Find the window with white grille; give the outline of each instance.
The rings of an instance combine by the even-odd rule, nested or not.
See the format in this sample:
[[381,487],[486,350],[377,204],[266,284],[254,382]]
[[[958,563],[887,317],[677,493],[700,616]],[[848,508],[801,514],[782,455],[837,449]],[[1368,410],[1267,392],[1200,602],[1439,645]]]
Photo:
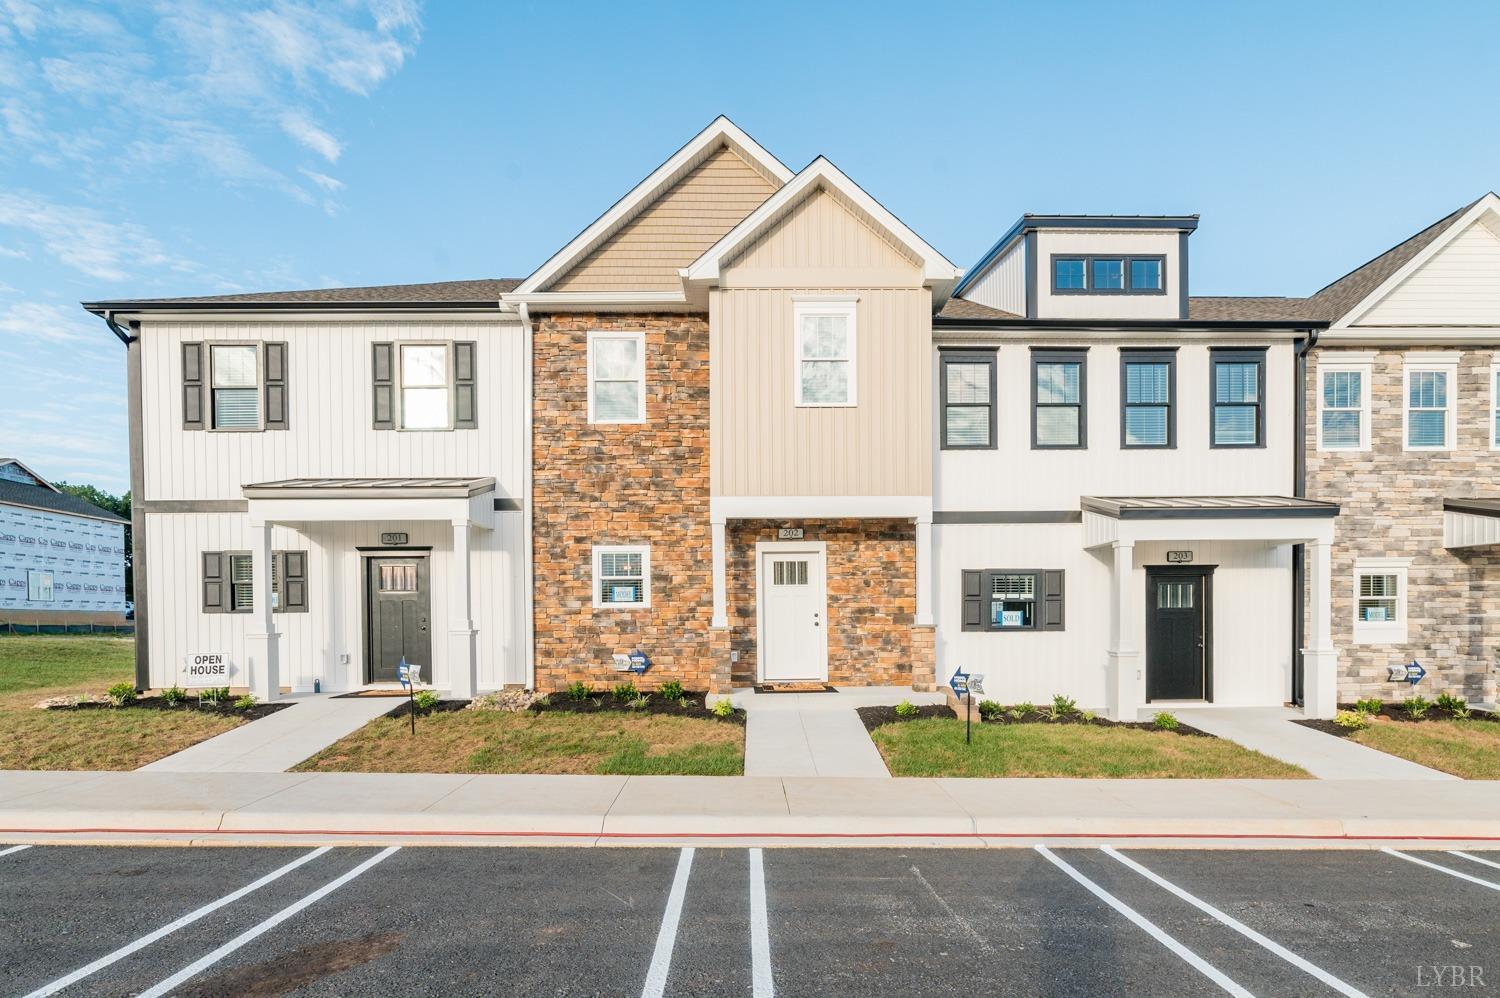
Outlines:
[[1360,559],[1356,561],[1353,584],[1354,606],[1353,637],[1356,644],[1403,644],[1407,639],[1407,582],[1409,559],[1381,559]]
[[794,329],[797,365],[795,374],[796,404],[800,407],[843,407],[857,405],[856,344],[856,302],[850,298],[798,300],[794,305]]
[[1409,451],[1431,450],[1440,451],[1453,449],[1456,426],[1456,399],[1457,361],[1431,359],[1434,355],[1410,355],[1404,368],[1405,418],[1404,448]]
[[650,605],[650,548],[645,546],[602,546],[593,548],[594,604],[595,608],[616,607],[642,607]]

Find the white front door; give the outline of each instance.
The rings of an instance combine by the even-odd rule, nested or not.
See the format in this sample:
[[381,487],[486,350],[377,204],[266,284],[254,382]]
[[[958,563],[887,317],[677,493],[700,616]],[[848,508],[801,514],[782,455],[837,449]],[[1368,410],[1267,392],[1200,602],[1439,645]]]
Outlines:
[[769,550],[763,552],[759,576],[760,631],[759,637],[761,678],[763,682],[827,681],[827,618],[824,551],[815,549],[801,550]]

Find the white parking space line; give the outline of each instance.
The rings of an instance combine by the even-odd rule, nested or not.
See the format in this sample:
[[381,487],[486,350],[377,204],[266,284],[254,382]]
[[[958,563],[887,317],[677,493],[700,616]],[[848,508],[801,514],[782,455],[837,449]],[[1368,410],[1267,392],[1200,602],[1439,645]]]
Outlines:
[[1383,848],[1382,852],[1478,885],[1484,886],[1494,890],[1500,891],[1500,884],[1464,873],[1460,871],[1388,848]]
[[642,994],[643,998],[661,998],[665,990],[688,881],[695,852],[693,847],[682,848]]
[[749,852],[750,884],[750,915],[752,962],[752,998],[774,998],[774,985],[770,953],[763,851],[759,848],[751,848]]
[[1451,855],[1457,856],[1471,861],[1498,869],[1500,869],[1500,862],[1495,861],[1479,857],[1463,851],[1450,851]]
[[1364,993],[1230,916],[1212,905],[1205,902],[1108,846],[1103,846],[1102,851],[1147,879],[1197,908],[1306,973],[1349,998],[1368,998]]
[[26,998],[41,998],[55,993],[134,953],[278,879],[330,850],[330,847],[320,847],[277,869],[233,892],[203,906],[150,933],[30,993]]
[[10,855],[25,850],[30,849],[31,845],[17,845],[8,848],[0,849],[0,857]]
[[1253,998],[1251,993],[1130,907],[1082,874],[1043,845],[1036,845],[1035,850],[1078,883],[1212,981],[1230,994],[1244,998]]
[[179,985],[196,976],[231,953],[279,925],[356,878],[399,850],[401,846],[390,846],[334,880],[283,909],[141,994],[138,998],[161,998]]

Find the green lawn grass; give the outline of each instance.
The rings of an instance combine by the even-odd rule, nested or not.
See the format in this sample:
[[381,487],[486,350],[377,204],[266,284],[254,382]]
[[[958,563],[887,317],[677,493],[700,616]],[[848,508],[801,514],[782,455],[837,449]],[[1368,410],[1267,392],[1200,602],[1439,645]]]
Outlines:
[[1407,722],[1384,719],[1378,720],[1369,728],[1349,736],[1359,743],[1434,769],[1467,779],[1484,780],[1500,780],[1500,721],[1470,718]]
[[243,723],[239,718],[203,715],[187,707],[171,712],[142,709],[94,710],[79,712],[34,709],[35,702],[51,696],[88,693],[98,695],[117,683],[134,681],[134,647],[133,638],[90,636],[0,636],[0,733],[0,769],[93,770],[128,770],[137,768]]
[[297,766],[297,771],[650,775],[738,775],[743,772],[744,726],[714,720],[645,714],[517,713],[466,710],[419,717],[413,738],[409,718],[378,718]]
[[972,745],[965,745],[963,722],[956,719],[930,718],[881,725],[871,734],[893,776],[946,777],[1191,778],[1311,778],[1304,770],[1221,739],[1181,735],[1162,731],[1070,724],[974,724]]

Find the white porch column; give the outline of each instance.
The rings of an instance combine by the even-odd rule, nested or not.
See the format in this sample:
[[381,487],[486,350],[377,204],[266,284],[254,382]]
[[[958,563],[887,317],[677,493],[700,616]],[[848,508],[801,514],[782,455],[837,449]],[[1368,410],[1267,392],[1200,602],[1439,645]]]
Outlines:
[[934,622],[932,603],[932,519],[930,514],[917,517],[915,522],[916,574],[916,595],[915,626],[932,626]]
[[252,561],[252,616],[246,635],[248,685],[252,695],[262,702],[271,702],[280,696],[279,635],[276,631],[271,599],[272,523],[251,523],[253,536]]
[[726,522],[722,519],[711,520],[712,582],[712,609],[711,628],[727,628],[726,543]]
[[[450,615],[448,651],[449,686],[451,695],[456,699],[473,699],[477,688],[477,673],[475,632],[471,615],[471,528],[466,520],[453,522],[453,547],[449,564],[448,598]],[[428,672],[432,672],[432,665],[427,663]]]
[[1137,628],[1141,614],[1134,582],[1133,541],[1117,541],[1112,544],[1113,554],[1110,609],[1110,642],[1107,654],[1107,712],[1113,720],[1134,721],[1143,702],[1142,692],[1141,655]]
[[1306,646],[1302,651],[1303,675],[1303,713],[1310,718],[1332,718],[1336,712],[1337,692],[1337,654],[1332,642],[1332,597],[1331,544],[1324,541],[1306,543],[1305,556],[1309,588]]

